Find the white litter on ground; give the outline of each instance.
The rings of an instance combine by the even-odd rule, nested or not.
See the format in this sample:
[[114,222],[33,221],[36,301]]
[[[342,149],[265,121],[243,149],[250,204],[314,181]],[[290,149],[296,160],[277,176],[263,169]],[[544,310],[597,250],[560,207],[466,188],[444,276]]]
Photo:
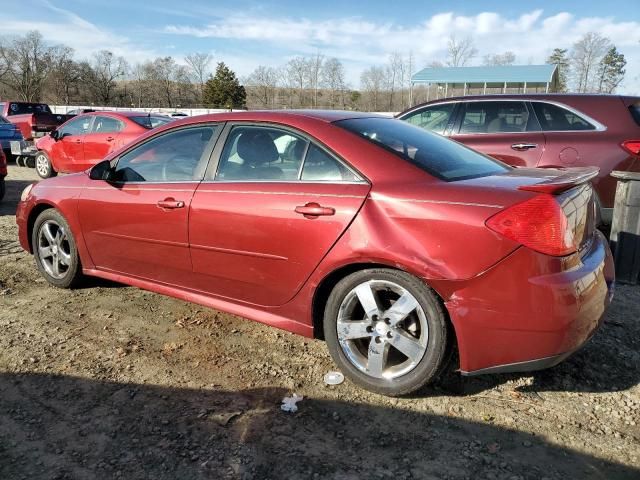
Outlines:
[[344,382],[344,376],[341,372],[333,371],[324,375],[324,380],[325,384],[330,385],[338,385]]
[[281,410],[293,413],[297,412],[298,408],[296,404],[304,398],[303,396],[299,396],[295,393],[290,397],[285,397],[282,401]]

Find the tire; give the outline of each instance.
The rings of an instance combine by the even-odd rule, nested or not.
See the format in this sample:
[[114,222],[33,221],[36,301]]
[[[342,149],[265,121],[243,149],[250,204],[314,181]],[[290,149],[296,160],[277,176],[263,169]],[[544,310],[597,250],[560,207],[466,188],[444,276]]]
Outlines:
[[32,234],[32,245],[37,268],[49,284],[60,288],[71,288],[77,286],[81,281],[83,277],[81,265],[72,231],[64,217],[56,210],[52,208],[44,211],[39,215],[35,222]]
[[15,162],[16,166],[21,167],[25,166],[23,163],[23,156],[18,155],[18,156],[15,157]]
[[5,195],[6,189],[5,179],[4,178],[0,178],[0,201],[2,201]]
[[[437,377],[446,358],[448,337],[447,321],[441,304],[435,293],[420,280],[408,273],[391,269],[377,268],[355,272],[338,282],[329,296],[324,313],[324,333],[330,354],[343,373],[356,384],[370,391],[389,396],[403,396],[418,390]],[[367,315],[360,299],[364,298],[366,303],[368,292],[372,292],[376,302]]]
[[57,172],[53,168],[52,164],[49,158],[45,152],[39,151],[36,155],[34,161],[36,171],[39,176],[44,179],[56,176]]

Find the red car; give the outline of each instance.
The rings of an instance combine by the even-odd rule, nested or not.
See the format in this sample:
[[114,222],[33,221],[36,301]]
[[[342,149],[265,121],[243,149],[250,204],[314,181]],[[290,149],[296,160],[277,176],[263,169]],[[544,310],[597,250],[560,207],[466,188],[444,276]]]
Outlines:
[[611,224],[616,186],[616,180],[610,176],[611,170],[640,171],[640,97],[608,95],[553,94],[535,95],[506,95],[468,96],[432,101],[412,108],[398,115],[400,119],[454,139],[470,147],[514,166],[547,167],[598,166],[601,172],[593,182],[598,198],[600,215],[604,223]]
[[373,391],[396,396],[416,390],[438,375],[449,348],[457,347],[463,374],[528,370],[552,366],[582,346],[597,329],[611,297],[614,274],[608,242],[595,227],[595,203],[590,181],[598,170],[515,169],[444,138],[398,120],[350,112],[229,112],[185,119],[149,132],[87,172],[42,181],[24,190],[17,214],[20,244],[35,256],[37,267],[49,284],[71,288],[85,275],[101,277],[198,303],[311,337],[324,338],[336,363],[354,382]]
[[104,111],[82,114],[74,117],[56,129],[48,136],[39,139],[36,143],[38,151],[35,157],[35,167],[39,176],[43,178],[54,176],[59,172],[64,173],[80,172],[94,165],[105,158],[109,153],[130,142],[149,130],[172,121],[169,117],[158,115],[152,115],[141,112],[113,112]]

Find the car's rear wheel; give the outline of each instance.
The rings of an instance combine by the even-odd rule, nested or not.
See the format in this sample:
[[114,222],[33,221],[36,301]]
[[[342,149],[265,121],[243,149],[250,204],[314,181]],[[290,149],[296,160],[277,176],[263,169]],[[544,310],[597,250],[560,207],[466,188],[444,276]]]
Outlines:
[[36,171],[41,178],[49,178],[57,175],[57,172],[54,170],[50,160],[45,152],[39,151],[35,158],[35,167]]
[[404,395],[416,391],[436,377],[443,363],[447,349],[447,329],[446,318],[438,298],[422,281],[407,273],[390,269],[367,269],[352,274],[344,278],[335,286],[328,299],[324,316],[324,332],[329,350],[334,360],[345,374],[355,383],[371,391],[392,396]]
[[70,288],[77,285],[82,278],[82,270],[74,237],[68,224],[62,215],[54,209],[47,209],[39,215],[34,225],[32,236],[32,244],[37,267],[46,280],[54,286],[62,288]]

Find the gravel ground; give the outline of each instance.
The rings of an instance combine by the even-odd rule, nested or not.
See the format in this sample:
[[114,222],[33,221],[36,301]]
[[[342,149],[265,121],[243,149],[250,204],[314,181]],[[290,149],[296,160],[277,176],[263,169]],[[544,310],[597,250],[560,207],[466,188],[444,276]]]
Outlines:
[[[389,399],[360,390],[347,382],[335,387],[323,386],[322,375],[334,368],[324,344],[228,315],[137,289],[98,281],[72,292],[50,288],[37,274],[32,257],[21,251],[16,239],[15,205],[22,187],[37,178],[33,170],[11,166],[9,171],[8,194],[0,209],[0,479],[214,479],[383,478],[406,479],[639,479],[640,470],[640,288],[620,286],[603,328],[584,349],[556,368],[532,374],[487,376],[469,379],[450,371],[439,383],[408,399]],[[305,397],[295,414],[280,411],[281,399],[295,392]]]

